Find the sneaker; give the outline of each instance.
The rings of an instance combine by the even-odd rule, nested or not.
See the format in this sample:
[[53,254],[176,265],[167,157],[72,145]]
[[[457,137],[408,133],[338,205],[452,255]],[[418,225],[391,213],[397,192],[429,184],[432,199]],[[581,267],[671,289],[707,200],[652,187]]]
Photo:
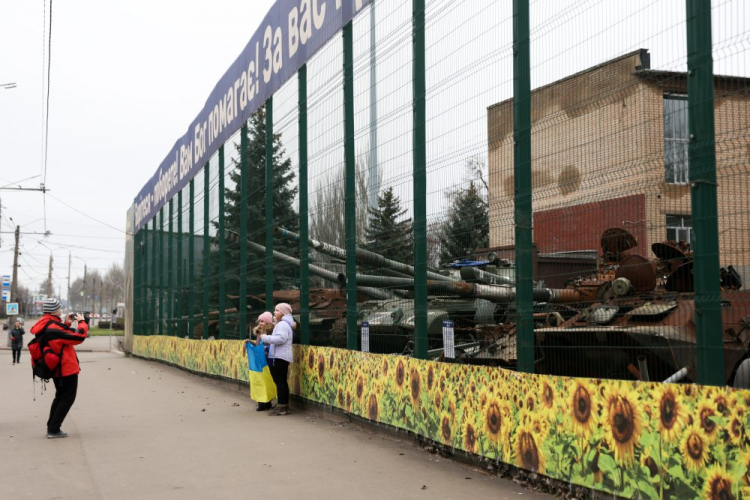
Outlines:
[[61,430],[55,433],[48,432],[47,434],[47,438],[50,439],[60,438],[64,438],[68,437],[68,434]]
[[291,413],[291,412],[288,405],[279,405],[276,410],[279,410],[274,413],[270,413],[268,414],[278,416],[287,415]]
[[281,408],[281,405],[278,405],[272,409],[268,412],[268,415],[272,415],[270,416],[276,415],[278,414]]

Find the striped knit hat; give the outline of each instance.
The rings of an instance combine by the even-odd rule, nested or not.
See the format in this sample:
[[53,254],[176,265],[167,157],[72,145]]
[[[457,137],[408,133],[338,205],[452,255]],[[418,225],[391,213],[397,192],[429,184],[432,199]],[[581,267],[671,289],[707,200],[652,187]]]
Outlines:
[[56,298],[46,298],[43,303],[43,311],[45,314],[49,313],[53,313],[61,309],[61,302]]

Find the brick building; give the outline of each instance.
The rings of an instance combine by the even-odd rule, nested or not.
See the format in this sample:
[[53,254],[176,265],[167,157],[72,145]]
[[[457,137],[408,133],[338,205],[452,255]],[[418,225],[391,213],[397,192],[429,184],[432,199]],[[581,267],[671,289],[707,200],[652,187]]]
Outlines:
[[[687,86],[685,73],[650,70],[648,50],[640,49],[532,91],[532,165],[534,242],[541,253],[598,249],[601,233],[609,227],[622,227],[631,232],[639,242],[635,251],[648,258],[655,258],[650,249],[652,243],[669,239],[690,241],[692,228],[688,166]],[[750,93],[750,78],[715,76],[715,120],[721,265],[734,265],[746,283],[750,284]],[[488,131],[490,202],[490,248],[513,245],[513,103],[511,99],[488,107]]]

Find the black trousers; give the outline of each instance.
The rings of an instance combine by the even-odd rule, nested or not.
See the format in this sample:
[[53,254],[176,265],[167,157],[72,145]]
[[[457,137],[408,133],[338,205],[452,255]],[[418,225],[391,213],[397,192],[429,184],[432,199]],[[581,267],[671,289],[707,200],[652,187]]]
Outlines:
[[274,361],[272,371],[272,376],[277,388],[278,405],[288,405],[289,401],[289,388],[287,378],[289,362],[285,360],[276,358]]
[[20,352],[21,354],[22,347],[13,347],[12,350],[12,356],[13,362],[18,363],[20,363]]
[[56,390],[55,397],[52,403],[49,419],[47,423],[47,431],[51,433],[59,432],[61,426],[76,398],[78,382],[78,374],[70,376],[55,378],[53,380]]

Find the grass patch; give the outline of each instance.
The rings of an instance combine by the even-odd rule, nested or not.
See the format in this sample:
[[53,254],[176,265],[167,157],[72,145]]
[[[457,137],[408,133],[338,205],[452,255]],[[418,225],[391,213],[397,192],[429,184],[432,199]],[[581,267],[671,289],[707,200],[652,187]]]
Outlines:
[[88,332],[89,336],[110,336],[108,335],[122,336],[123,334],[122,330],[115,330],[95,328],[90,328]]

